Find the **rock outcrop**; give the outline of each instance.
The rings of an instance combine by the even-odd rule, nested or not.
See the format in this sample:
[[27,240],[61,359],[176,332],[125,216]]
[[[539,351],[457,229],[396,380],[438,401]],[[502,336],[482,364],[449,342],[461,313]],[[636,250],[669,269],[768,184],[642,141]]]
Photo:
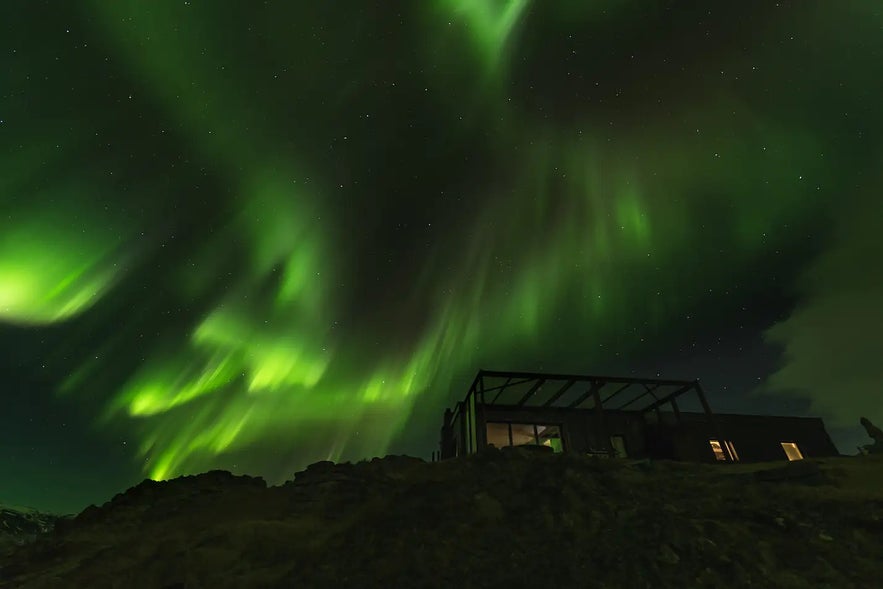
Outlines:
[[59,520],[63,519],[67,516],[62,516],[40,512],[32,509],[16,507],[0,504],[0,555],[7,553],[15,547],[33,542],[39,537],[51,531]]
[[91,507],[31,544],[19,547],[0,561],[0,588],[143,588],[305,587],[312,588],[434,587],[697,588],[864,588],[878,585],[883,557],[883,456],[847,457],[788,464],[740,465],[634,461],[547,453],[539,449],[489,449],[474,456],[437,463],[397,455],[353,464],[315,463],[282,486],[268,488],[262,479],[216,471],[160,483],[145,481],[99,507]]
[[868,419],[864,417],[860,417],[860,423],[868,435],[873,440],[873,444],[862,446],[861,450],[865,453],[872,454],[883,454],[883,430],[876,426]]

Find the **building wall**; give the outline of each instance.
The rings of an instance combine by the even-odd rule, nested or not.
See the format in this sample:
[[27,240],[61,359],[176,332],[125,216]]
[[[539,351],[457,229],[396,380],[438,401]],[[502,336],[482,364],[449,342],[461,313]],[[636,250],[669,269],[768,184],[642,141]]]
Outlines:
[[[808,417],[742,415],[735,414],[714,414],[723,439],[732,441],[741,462],[787,460],[786,456],[780,442],[795,442],[805,458],[835,456],[839,454],[820,418]],[[695,418],[695,414],[688,414],[679,434],[678,460],[706,460],[713,461],[714,457],[707,440],[717,437],[704,422]]]
[[[803,417],[714,414],[720,437],[703,413],[682,412],[679,424],[673,413],[667,412],[644,414],[625,411],[604,411],[604,425],[594,409],[581,409],[491,406],[476,404],[475,411],[476,448],[486,446],[485,424],[491,422],[530,423],[561,426],[564,451],[584,453],[607,450],[609,436],[623,436],[629,458],[651,458],[706,462],[717,461],[708,440],[721,438],[732,442],[741,462],[787,460],[780,442],[796,442],[804,457],[838,456],[838,452],[819,418]],[[452,429],[460,454],[467,447],[468,411],[457,420]]]
[[644,423],[640,415],[634,412],[616,411],[605,411],[606,432],[596,412],[591,409],[544,408],[523,408],[500,406],[485,406],[483,410],[484,419],[480,423],[495,422],[530,423],[561,426],[565,450],[583,453],[607,450],[609,441],[607,437],[618,435],[623,436],[630,457],[644,457]]

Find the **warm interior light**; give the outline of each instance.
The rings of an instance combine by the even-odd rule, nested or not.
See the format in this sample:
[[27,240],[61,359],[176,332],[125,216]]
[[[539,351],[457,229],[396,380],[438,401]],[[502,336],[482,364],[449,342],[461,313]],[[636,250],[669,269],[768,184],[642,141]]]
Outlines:
[[798,447],[796,443],[792,442],[781,442],[781,445],[789,461],[803,460],[803,456]]
[[500,448],[510,445],[509,432],[509,426],[505,423],[488,423],[486,431],[487,444]]
[[508,446],[533,445],[542,445],[551,447],[555,453],[563,451],[560,426],[556,425],[544,425],[525,423],[500,423],[488,422],[486,426],[486,434],[487,444],[500,448]]
[[726,441],[726,445],[728,450],[729,450],[730,456],[733,460],[734,461],[739,461],[739,457],[737,452],[736,451],[732,441]]
[[712,439],[708,441],[715,455],[715,458],[720,461],[724,461],[727,459],[721,444],[718,440]]

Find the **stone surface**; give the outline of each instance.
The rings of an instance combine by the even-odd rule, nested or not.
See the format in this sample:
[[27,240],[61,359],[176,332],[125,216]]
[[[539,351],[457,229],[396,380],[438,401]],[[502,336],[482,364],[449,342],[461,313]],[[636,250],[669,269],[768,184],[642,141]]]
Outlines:
[[41,512],[31,509],[0,504],[0,555],[11,551],[14,547],[32,542],[53,529],[57,521],[66,517]]
[[883,453],[883,430],[876,426],[868,419],[864,417],[860,417],[860,423],[868,435],[873,441],[873,443],[868,445],[862,446],[862,450],[867,453],[876,454]]
[[262,479],[216,471],[160,483],[144,481],[100,507],[92,507],[0,559],[0,588],[95,588],[354,587],[462,588],[497,587],[634,588],[823,587],[842,589],[876,586],[883,560],[883,456],[847,457],[787,464],[735,465],[635,461],[556,454],[536,449],[490,449],[474,456],[432,464],[400,455],[353,464],[316,463],[282,486],[268,488]]

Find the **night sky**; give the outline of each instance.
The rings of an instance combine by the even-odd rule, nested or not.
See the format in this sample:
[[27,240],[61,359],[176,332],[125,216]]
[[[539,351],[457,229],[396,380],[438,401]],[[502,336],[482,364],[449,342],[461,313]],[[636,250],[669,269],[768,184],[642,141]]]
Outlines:
[[883,420],[883,7],[880,1],[541,0],[170,1],[0,2],[0,501],[69,513],[104,500],[147,477],[162,479],[220,468],[282,482],[312,462],[405,453],[428,458],[437,445],[443,409],[462,397],[478,368],[701,379],[715,411],[822,416],[842,453],[868,441],[857,419]]

